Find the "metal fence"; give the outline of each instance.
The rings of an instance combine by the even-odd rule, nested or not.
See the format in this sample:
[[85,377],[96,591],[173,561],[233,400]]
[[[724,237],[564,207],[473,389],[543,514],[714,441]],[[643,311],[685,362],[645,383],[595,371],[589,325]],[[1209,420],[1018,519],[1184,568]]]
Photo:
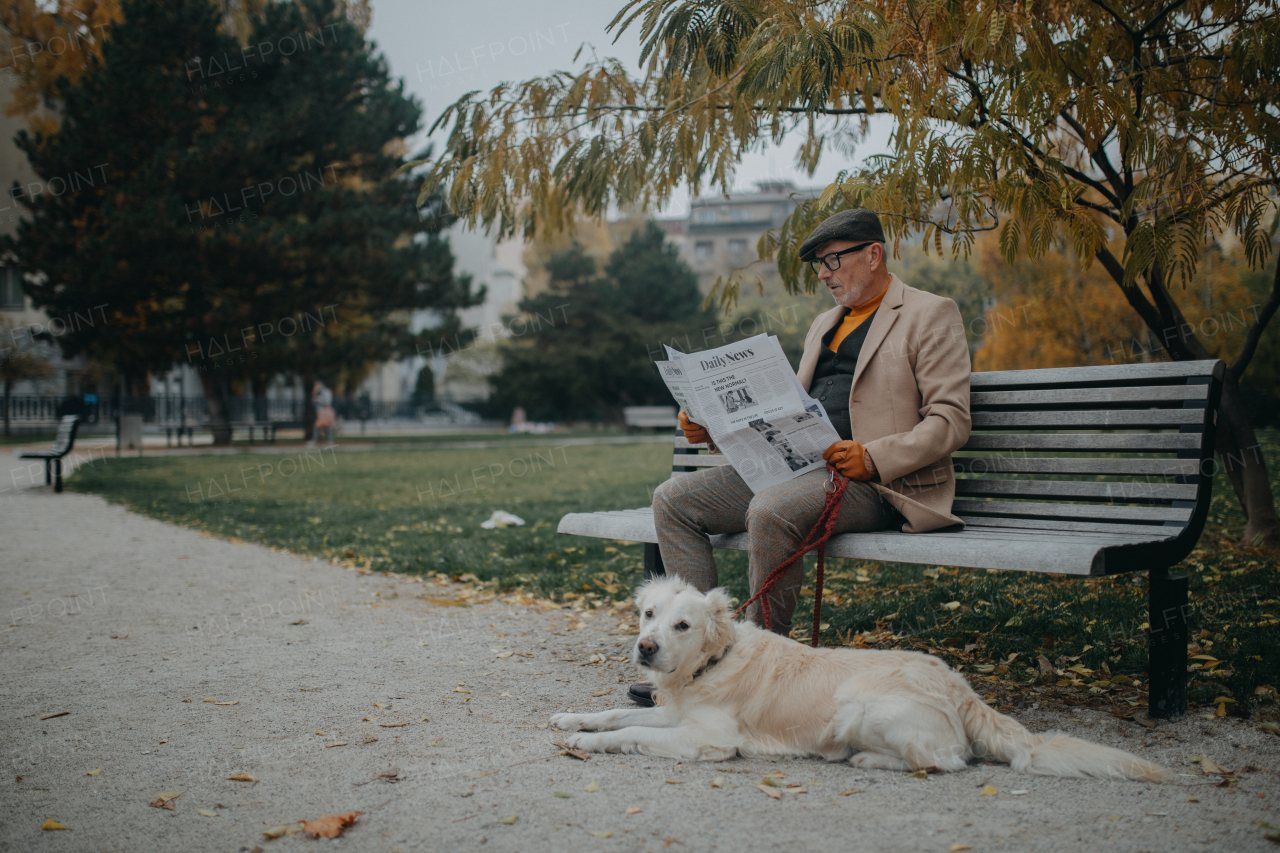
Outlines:
[[[162,427],[207,425],[210,421],[206,397],[169,395],[99,399],[91,395],[58,397],[27,395],[14,395],[8,401],[9,421],[12,429],[24,430],[53,428],[63,415],[79,415],[83,426],[113,425],[118,414],[142,414],[145,423]],[[462,423],[477,422],[480,416],[459,405],[447,402],[419,404],[409,401],[376,401],[360,398],[334,400],[335,411],[340,418],[349,421],[400,419]],[[304,416],[303,399],[227,398],[229,419],[236,423],[301,423]],[[0,396],[0,421],[3,421],[4,401]]]

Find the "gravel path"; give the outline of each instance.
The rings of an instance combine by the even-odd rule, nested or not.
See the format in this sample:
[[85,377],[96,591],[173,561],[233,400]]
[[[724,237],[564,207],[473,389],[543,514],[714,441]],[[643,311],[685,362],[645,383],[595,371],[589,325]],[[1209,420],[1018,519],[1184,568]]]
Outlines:
[[[991,851],[1272,850],[1259,820],[1280,827],[1280,739],[1240,720],[1192,718],[1151,731],[1093,712],[1019,714],[1035,731],[1052,728],[1124,748],[1189,773],[1184,756],[1202,753],[1240,774],[1238,784],[1218,789],[1215,778],[1187,775],[1168,787],[1016,776],[1003,766],[977,766],[964,773],[921,779],[818,762],[745,760],[695,766],[637,756],[595,756],[584,762],[558,754],[549,714],[620,707],[635,668],[613,659],[629,651],[634,611],[559,609],[517,596],[494,597],[459,584],[365,574],[156,522],[92,497],[34,487],[8,491],[0,507],[0,605],[4,610],[0,745],[9,767],[0,789],[0,850],[81,851],[295,851],[330,844],[362,851],[677,851],[790,849],[810,851]],[[365,812],[338,842],[316,841],[300,833],[270,841],[263,831],[350,810]],[[754,784],[773,772],[807,789],[771,800]],[[149,806],[163,792],[178,792],[169,809]],[[41,831],[49,818],[68,829]]]

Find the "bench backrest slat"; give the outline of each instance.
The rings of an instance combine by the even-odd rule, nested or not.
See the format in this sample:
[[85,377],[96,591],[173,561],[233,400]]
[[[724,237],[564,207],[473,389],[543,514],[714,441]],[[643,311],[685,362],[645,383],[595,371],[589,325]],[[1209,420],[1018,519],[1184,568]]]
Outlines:
[[1100,457],[1035,457],[953,456],[953,466],[957,474],[1034,473],[1092,475],[1117,474],[1167,476],[1193,476],[1199,472],[1199,461],[1194,459],[1131,459]]
[[1146,364],[1114,365],[982,372],[971,374],[971,388],[989,390],[991,386],[1072,385],[1099,384],[1113,386],[1142,383],[1153,380],[1170,382],[1183,380],[1187,377],[1213,374],[1212,361],[1162,362]]
[[1197,493],[1196,485],[1136,481],[1098,482],[1051,480],[1001,480],[985,478],[967,478],[957,480],[956,494],[967,496],[1035,497],[1068,500],[1091,500],[1111,502],[1152,503],[1179,500],[1195,501]]
[[1171,409],[1069,410],[1013,411],[980,411],[971,413],[973,429],[989,428],[994,429],[1116,429],[1167,428],[1189,424],[1197,424],[1203,421],[1203,412],[1196,409]]
[[79,416],[67,415],[61,418],[59,427],[52,449],[55,453],[64,454],[69,450],[74,439]]
[[1200,449],[1202,442],[1201,436],[1193,434],[1150,433],[1140,434],[1071,434],[1067,435],[1037,434],[988,433],[984,434],[973,434],[961,451],[1022,450],[1036,450],[1048,452],[1084,451],[1097,452],[1163,452]]
[[1022,410],[1043,407],[1063,408],[1074,405],[1119,404],[1147,404],[1188,400],[1207,400],[1208,385],[1157,385],[1153,386],[1067,388],[1023,390],[971,391],[970,402],[972,411],[979,411],[1001,406],[1015,406]]

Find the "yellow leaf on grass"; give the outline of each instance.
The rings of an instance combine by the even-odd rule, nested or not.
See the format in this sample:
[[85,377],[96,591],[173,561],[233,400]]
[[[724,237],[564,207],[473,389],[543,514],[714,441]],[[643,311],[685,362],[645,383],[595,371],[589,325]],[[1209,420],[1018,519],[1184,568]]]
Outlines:
[[775,799],[781,799],[781,792],[776,789],[760,783],[756,783],[756,787],[768,796]]
[[943,605],[944,608],[953,611],[959,608],[962,604],[958,601],[952,601]]
[[54,819],[50,818],[43,823],[40,827],[41,830],[51,831],[52,830],[66,830],[66,827]]
[[324,744],[324,748],[331,748],[335,747],[344,746],[348,743],[344,741],[338,741],[340,742],[335,742]]
[[1259,724],[1258,728],[1264,731],[1266,731],[1274,735],[1280,736],[1280,725],[1273,722],[1264,722]]
[[197,813],[202,816],[209,817],[217,817],[221,815],[218,812],[206,809],[197,809]]
[[760,785],[761,784],[771,787],[779,787],[776,781],[772,778],[768,777],[764,777],[761,781]]
[[87,772],[86,773],[87,776],[98,776],[102,771],[101,767]]
[[601,790],[599,785],[597,781],[593,780],[584,787],[584,791],[589,793],[593,793],[598,792]]
[[156,799],[162,802],[168,802],[179,797],[181,793],[172,791],[166,791],[158,793]]
[[554,791],[553,796],[560,798],[571,798],[574,796],[566,792],[560,791]]
[[514,814],[499,819],[497,822],[500,824],[510,825],[515,823],[518,817],[519,816]]
[[928,775],[926,771],[922,770],[918,770],[909,774],[907,778],[927,778]]
[[606,839],[611,837],[611,832],[603,831],[593,831],[589,833],[598,838],[602,839]]
[[985,796],[993,796],[997,795],[998,791],[995,787],[990,785],[985,785],[980,793]]
[[255,782],[257,780],[252,775],[246,772],[241,772],[230,776],[226,779],[233,781]]

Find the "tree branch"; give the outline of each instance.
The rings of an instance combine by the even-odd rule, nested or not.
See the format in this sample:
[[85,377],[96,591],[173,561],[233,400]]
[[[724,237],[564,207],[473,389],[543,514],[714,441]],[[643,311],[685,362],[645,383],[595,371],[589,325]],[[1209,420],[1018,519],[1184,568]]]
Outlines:
[[1280,262],[1278,262],[1276,268],[1272,291],[1260,314],[1255,316],[1255,322],[1249,331],[1238,355],[1228,369],[1238,383],[1241,380],[1253,357],[1262,334],[1269,322],[1280,307]]
[[1175,0],[1158,12],[1152,20],[1136,34],[1142,36],[1155,27],[1170,13],[1185,4],[1186,0]]

